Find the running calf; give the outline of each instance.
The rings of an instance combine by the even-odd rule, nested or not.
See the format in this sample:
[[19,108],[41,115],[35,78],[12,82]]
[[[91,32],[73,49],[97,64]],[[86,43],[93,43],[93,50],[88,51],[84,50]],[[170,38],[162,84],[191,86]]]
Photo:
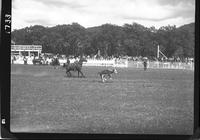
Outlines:
[[[103,71],[97,73],[100,75],[102,82],[105,82],[107,80],[107,78],[112,79],[112,75],[113,73],[117,73],[117,70],[115,68],[113,70],[109,70],[109,69],[103,70]],[[106,77],[108,77],[106,78]]]

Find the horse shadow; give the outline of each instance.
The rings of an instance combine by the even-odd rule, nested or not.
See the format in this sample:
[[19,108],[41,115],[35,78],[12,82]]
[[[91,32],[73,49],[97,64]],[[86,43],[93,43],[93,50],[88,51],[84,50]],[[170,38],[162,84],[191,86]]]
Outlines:
[[99,83],[104,84],[108,83],[112,83],[115,81],[109,80],[104,82],[100,79],[89,79],[86,77],[79,77],[74,75],[70,76],[64,75],[65,78],[76,79],[81,79],[80,82],[84,82],[93,83]]
[[109,83],[113,83],[113,81],[106,81],[104,82],[100,79],[94,79],[87,82],[96,83],[100,83],[104,84]]
[[79,76],[71,75],[73,76],[64,75],[65,78],[86,78],[85,76],[83,77],[84,76]]

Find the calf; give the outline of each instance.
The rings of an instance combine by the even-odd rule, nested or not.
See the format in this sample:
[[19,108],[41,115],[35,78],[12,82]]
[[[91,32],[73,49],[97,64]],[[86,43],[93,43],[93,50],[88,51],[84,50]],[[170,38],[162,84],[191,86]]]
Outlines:
[[117,73],[117,70],[115,68],[112,70],[107,69],[97,73],[100,75],[102,82],[106,82],[104,81],[108,79],[106,77],[107,75],[109,79],[112,79],[112,75],[113,73]]

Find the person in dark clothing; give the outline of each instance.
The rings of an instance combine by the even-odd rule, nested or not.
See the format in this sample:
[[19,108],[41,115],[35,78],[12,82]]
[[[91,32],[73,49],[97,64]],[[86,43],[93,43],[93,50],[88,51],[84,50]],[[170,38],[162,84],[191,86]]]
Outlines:
[[16,59],[16,57],[14,55],[12,58],[12,64],[14,64],[14,62]]
[[148,70],[147,69],[147,60],[145,59],[143,63],[144,67],[144,71]]
[[24,59],[24,63],[26,66],[27,62],[27,59],[24,55],[23,61]]
[[67,60],[66,63],[63,64],[63,67],[69,66],[70,62],[69,58],[67,56]]
[[67,60],[67,64],[70,64],[70,61],[68,57]]

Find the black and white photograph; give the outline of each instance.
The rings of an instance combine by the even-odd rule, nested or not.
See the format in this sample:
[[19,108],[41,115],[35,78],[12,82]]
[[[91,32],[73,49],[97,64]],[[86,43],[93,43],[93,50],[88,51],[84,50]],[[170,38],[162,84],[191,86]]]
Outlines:
[[185,135],[193,135],[194,129],[194,80],[195,58],[195,0],[12,0],[11,26],[10,65],[10,131],[14,133],[54,133],[77,134],[132,134]]

